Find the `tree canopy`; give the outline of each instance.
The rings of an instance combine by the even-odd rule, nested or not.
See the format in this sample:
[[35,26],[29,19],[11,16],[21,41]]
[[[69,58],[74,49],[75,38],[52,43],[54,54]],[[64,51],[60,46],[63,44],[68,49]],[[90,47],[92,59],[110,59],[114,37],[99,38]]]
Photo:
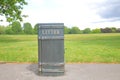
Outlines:
[[66,26],[64,26],[64,34],[70,34],[70,30],[72,30]]
[[12,27],[11,28],[14,34],[18,34],[22,33],[22,28],[20,22],[16,21],[12,23]]
[[24,29],[24,33],[27,34],[33,34],[32,24],[31,26],[31,24],[27,22],[28,23],[24,23],[23,27]]
[[[27,5],[27,2],[24,0],[0,0],[0,16],[3,16],[7,18],[5,19],[9,22],[16,21],[17,20],[22,21],[22,17],[21,12],[23,8],[24,5]],[[2,21],[2,20],[1,19],[1,21]]]
[[83,31],[84,35],[85,34],[91,33],[91,32],[90,28],[85,28]]
[[38,34],[38,29],[39,25],[37,23],[34,27],[34,33],[37,34]]

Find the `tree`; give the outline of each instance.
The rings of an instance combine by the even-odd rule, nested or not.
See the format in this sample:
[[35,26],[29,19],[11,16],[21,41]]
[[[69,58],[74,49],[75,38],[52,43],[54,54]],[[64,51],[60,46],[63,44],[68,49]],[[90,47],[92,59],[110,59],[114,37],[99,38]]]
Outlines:
[[117,30],[115,27],[111,27],[112,33],[116,33],[116,29]]
[[64,27],[64,34],[69,34],[70,32],[70,28],[69,28],[65,26]]
[[88,34],[91,33],[91,32],[90,28],[85,28],[83,31],[84,34]]
[[77,27],[75,26],[71,28],[70,33],[73,34],[79,34],[80,33],[80,29]]
[[34,27],[34,33],[37,34],[38,34],[38,29],[39,25],[37,23]]
[[24,33],[29,34],[33,34],[32,24],[31,26],[31,24],[27,22],[28,23],[24,23],[23,29],[24,27]]
[[101,30],[98,28],[94,29],[93,28],[92,33],[101,33]]
[[5,27],[4,26],[0,26],[0,34],[5,34]]
[[20,22],[16,21],[12,23],[12,27],[11,27],[14,34],[18,34],[22,33],[22,28]]
[[116,31],[116,32],[120,33],[120,29],[119,27]]
[[7,26],[5,30],[5,33],[8,34],[13,34],[13,32],[11,28],[11,26]]
[[18,20],[22,21],[22,17],[21,12],[23,8],[24,5],[27,5],[27,2],[24,0],[0,0],[0,14],[1,16],[5,16],[7,21],[10,22]]
[[101,28],[101,32],[104,33],[111,33],[112,31],[112,29],[108,27],[104,28]]

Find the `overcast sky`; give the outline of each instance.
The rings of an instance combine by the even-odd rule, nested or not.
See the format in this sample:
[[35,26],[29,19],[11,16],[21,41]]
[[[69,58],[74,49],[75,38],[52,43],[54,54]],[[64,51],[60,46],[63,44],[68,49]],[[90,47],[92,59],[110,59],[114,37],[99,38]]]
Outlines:
[[24,19],[24,22],[30,22],[33,26],[37,23],[41,23],[56,22],[61,22],[65,24],[65,25],[69,27],[76,26],[80,28],[81,29],[83,29],[87,27],[92,28],[108,27],[111,26],[120,27],[120,0],[25,0],[29,3],[28,4],[27,6],[24,6],[23,14],[25,14],[29,16],[28,18]]

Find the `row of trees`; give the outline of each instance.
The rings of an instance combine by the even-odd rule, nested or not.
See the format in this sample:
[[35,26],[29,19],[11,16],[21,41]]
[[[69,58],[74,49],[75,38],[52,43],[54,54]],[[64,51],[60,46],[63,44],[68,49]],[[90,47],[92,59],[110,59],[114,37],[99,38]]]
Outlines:
[[[0,26],[0,34],[37,34],[38,32],[38,25],[36,24],[33,28],[32,25],[29,23],[28,22],[23,24],[23,26],[21,26],[20,22],[16,21],[11,24],[12,25],[6,26]],[[83,34],[98,33],[120,33],[120,28],[111,27],[101,28],[92,29],[92,30],[89,28],[85,28],[84,30],[80,30],[79,28],[75,26],[71,28],[69,28],[65,26],[64,29],[64,33],[67,34]]]
[[90,28],[86,28],[83,30],[81,30],[77,27],[75,26],[71,28],[65,27],[64,26],[64,30],[65,32],[63,33],[68,34],[84,34],[97,33],[120,33],[120,28],[111,27],[101,28],[92,29],[92,31]]
[[38,29],[37,24],[34,26],[34,29],[30,23],[28,23],[28,22],[23,24],[23,28],[20,23],[21,22],[16,21],[11,24],[12,25],[6,26],[0,26],[0,34],[37,34],[37,27]]

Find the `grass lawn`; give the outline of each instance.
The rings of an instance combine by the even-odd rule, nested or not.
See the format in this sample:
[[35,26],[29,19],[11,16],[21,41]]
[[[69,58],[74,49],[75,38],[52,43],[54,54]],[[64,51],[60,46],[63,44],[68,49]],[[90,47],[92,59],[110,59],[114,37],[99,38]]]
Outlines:
[[[120,33],[112,33],[110,34],[77,34],[65,35],[65,60],[66,62],[70,62],[91,63],[120,63]],[[0,35],[0,62],[37,62],[38,58],[37,56],[38,52],[37,35]]]

